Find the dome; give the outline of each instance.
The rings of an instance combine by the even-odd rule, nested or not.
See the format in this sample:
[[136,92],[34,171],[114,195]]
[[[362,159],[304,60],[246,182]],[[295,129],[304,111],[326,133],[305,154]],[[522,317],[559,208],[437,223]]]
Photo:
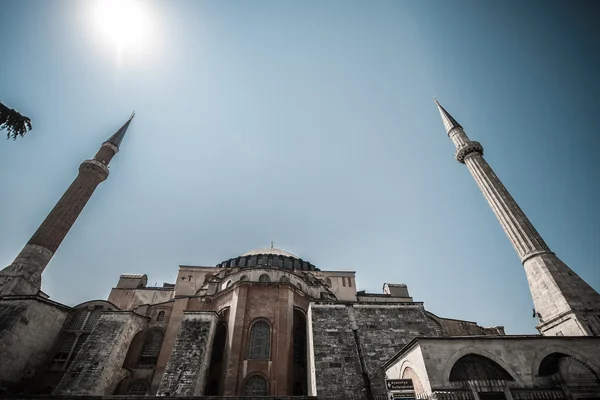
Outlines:
[[272,248],[262,248],[254,250],[253,250],[242,255],[242,257],[243,257],[262,254],[263,255],[277,255],[294,258],[299,259],[299,257],[293,254],[280,249],[274,248],[270,247]]
[[269,248],[261,248],[245,253],[238,257],[227,260],[217,265],[220,268],[234,268],[261,267],[280,268],[292,270],[314,271],[318,269],[312,264],[289,252],[271,247]]

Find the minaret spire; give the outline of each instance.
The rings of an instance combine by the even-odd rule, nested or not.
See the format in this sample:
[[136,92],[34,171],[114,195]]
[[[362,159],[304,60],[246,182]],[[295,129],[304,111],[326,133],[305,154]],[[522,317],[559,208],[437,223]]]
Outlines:
[[435,100],[441,115],[446,131],[456,147],[455,158],[461,163],[466,165],[492,209],[520,258],[525,270],[537,315],[539,320],[538,330],[544,335],[600,336],[600,295],[552,252],[484,158],[482,145],[478,142],[470,140],[459,123]]
[[107,141],[103,143],[93,159],[86,160],[80,165],[78,175],[70,186],[16,258],[12,264],[0,271],[0,296],[7,295],[36,295],[41,287],[41,275],[93,193],[98,185],[108,178],[109,172],[108,165],[115,154],[119,151],[119,147],[134,115],[133,113],[128,121]]
[[437,100],[435,97],[434,100],[437,106],[439,111],[447,133],[450,134],[450,131],[455,128],[462,128],[460,124],[443,108]]
[[135,115],[135,111],[134,111],[124,125],[107,140],[107,143],[110,143],[119,148],[120,145],[124,137],[131,122]]

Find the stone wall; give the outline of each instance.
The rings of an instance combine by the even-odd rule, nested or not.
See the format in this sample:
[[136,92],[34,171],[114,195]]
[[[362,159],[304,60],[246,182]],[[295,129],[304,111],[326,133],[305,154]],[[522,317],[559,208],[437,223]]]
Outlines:
[[343,305],[339,304],[311,303],[311,317],[313,354],[312,360],[316,382],[316,396],[353,396],[370,391],[375,396],[385,395],[384,377],[381,366],[414,337],[419,336],[435,335],[425,313],[422,303],[354,304]]
[[399,351],[413,338],[417,336],[429,336],[436,335],[427,319],[422,303],[400,303],[398,304],[357,304],[353,305],[360,342],[363,349],[365,367],[370,378],[371,387],[374,395],[386,395],[386,390],[382,365]]
[[146,326],[148,319],[132,312],[116,311],[111,311],[103,313],[94,329],[55,390],[53,394],[66,395],[103,395],[112,394],[120,381],[126,376],[126,370],[122,367],[133,337]]
[[158,391],[158,395],[169,396],[197,396],[202,395],[204,390],[209,366],[213,340],[219,315],[214,312],[191,311],[185,313],[178,333]]
[[0,298],[0,387],[12,391],[22,391],[24,385],[30,385],[32,380],[47,361],[69,312],[70,308],[54,302],[35,296],[16,296]]
[[355,336],[351,326],[350,317],[346,305],[340,304],[319,304],[311,303],[309,315],[311,319],[312,333],[308,338],[313,342],[307,344],[312,347],[311,362],[315,372],[316,392],[319,396],[341,396],[347,394],[360,393],[364,391],[363,376]]

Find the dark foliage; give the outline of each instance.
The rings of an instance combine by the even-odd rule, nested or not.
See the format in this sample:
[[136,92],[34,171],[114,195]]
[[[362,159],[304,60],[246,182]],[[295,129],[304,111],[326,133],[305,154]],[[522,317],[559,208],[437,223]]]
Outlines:
[[14,140],[18,137],[23,137],[28,131],[32,129],[32,126],[30,118],[26,117],[15,110],[8,107],[1,102],[0,103],[0,130],[7,130],[7,139],[12,139]]

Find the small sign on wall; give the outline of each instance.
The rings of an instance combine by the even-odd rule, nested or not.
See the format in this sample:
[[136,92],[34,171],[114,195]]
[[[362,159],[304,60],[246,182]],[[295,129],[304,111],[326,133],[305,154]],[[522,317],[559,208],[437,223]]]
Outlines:
[[412,379],[386,379],[386,384],[388,392],[389,391],[409,391],[414,392],[414,387],[412,381]]

